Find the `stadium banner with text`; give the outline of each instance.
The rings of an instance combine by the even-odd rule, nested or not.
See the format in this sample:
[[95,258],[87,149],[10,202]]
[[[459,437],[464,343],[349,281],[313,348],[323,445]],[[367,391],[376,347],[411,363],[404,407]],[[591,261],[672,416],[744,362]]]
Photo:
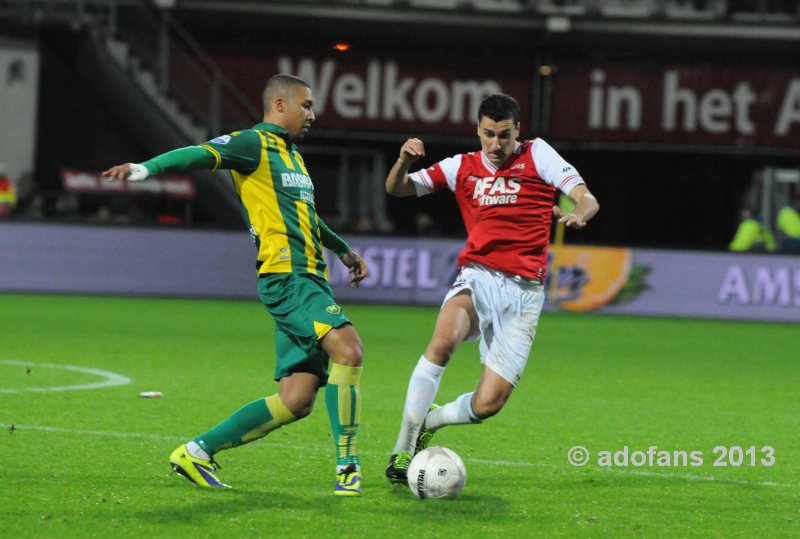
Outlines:
[[763,67],[722,66],[709,64],[675,65],[652,62],[647,63],[615,62],[590,63],[566,60],[559,62],[553,78],[550,138],[554,140],[573,141],[714,145],[747,147],[796,148],[800,136],[800,70]]
[[[0,223],[0,292],[34,292],[256,299],[255,250],[246,232],[117,228],[95,226]],[[551,273],[559,279],[545,283],[551,301],[546,308],[595,313],[800,322],[800,256],[756,255],[577,246],[570,245],[551,251]],[[457,273],[456,258],[464,243],[456,240],[347,236],[352,248],[366,259],[370,274],[357,289],[350,287],[348,270],[329,252],[329,278],[339,302],[439,305]]]
[[547,285],[555,307],[576,312],[593,311],[612,314],[649,315],[731,319],[790,321],[800,322],[800,257],[784,255],[758,255],[690,252],[578,246],[564,246],[551,250],[551,275],[558,273],[558,281]]
[[[550,253],[551,272],[545,285],[548,295],[548,309],[616,314],[786,321],[800,321],[800,257],[686,252],[587,246],[564,246]],[[455,278],[457,255],[464,244],[451,240],[395,240],[375,238],[355,238],[350,244],[366,258],[371,273],[358,290],[349,287],[349,274],[341,264],[332,264],[329,277],[337,298],[343,301],[365,301],[438,305]],[[554,283],[550,277],[556,273],[559,278]]]
[[520,59],[504,58],[503,62],[497,62],[495,55],[467,59],[437,51],[423,55],[405,52],[383,53],[377,51],[340,53],[335,51],[320,54],[319,49],[304,50],[293,47],[291,51],[260,49],[252,56],[243,53],[238,47],[236,51],[225,51],[221,46],[210,51],[223,70],[252,101],[259,108],[265,73],[282,73],[298,76],[310,84],[315,99],[316,127],[368,131],[416,132],[468,136],[474,133],[477,109],[481,100],[488,95],[501,92],[513,95],[520,102],[522,118],[527,119],[531,111],[530,101],[533,72],[529,62]]
[[193,179],[187,176],[180,176],[160,175],[141,182],[111,182],[101,177],[99,173],[78,171],[70,169],[61,169],[63,190],[80,194],[125,195],[140,195],[144,194],[183,199],[193,199],[196,195],[196,189]]

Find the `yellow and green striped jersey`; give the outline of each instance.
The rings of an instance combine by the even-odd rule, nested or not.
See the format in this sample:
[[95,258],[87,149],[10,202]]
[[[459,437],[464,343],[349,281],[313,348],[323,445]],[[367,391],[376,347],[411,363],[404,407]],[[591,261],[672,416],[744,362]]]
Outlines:
[[[243,215],[257,249],[257,270],[260,275],[272,273],[307,272],[327,279],[327,267],[323,254],[323,244],[341,257],[350,250],[349,246],[326,226],[317,214],[314,201],[314,187],[302,157],[284,129],[274,124],[260,123],[251,128],[220,136],[198,146],[204,150],[201,155],[196,146],[164,154],[143,164],[153,173],[201,168],[230,169],[242,206]],[[181,157],[189,158],[191,162],[185,162]],[[209,152],[214,162],[209,161]]]

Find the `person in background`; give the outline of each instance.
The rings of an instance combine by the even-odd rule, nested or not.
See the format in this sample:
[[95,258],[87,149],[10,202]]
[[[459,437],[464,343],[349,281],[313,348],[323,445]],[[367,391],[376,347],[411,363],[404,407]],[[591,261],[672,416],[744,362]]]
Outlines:
[[776,249],[776,243],[773,235],[769,228],[761,222],[754,210],[748,207],[742,209],[740,223],[732,240],[728,247],[730,251],[737,252],[774,252]]
[[794,195],[791,205],[787,205],[779,211],[776,220],[777,228],[784,236],[782,243],[782,251],[789,253],[800,253],[800,195]]
[[0,162],[0,218],[8,218],[13,212],[16,206],[17,200],[16,190],[14,184],[8,177],[4,165]]

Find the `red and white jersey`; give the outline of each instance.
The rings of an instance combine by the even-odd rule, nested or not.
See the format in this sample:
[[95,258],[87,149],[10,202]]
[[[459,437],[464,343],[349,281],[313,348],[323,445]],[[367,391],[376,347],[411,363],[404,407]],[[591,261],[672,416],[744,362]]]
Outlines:
[[450,157],[426,169],[410,174],[419,197],[447,187],[455,194],[468,235],[466,246],[459,255],[459,268],[472,261],[509,274],[544,281],[556,188],[568,195],[576,185],[585,183],[579,173],[541,138],[517,143],[515,151],[499,169],[480,151]]

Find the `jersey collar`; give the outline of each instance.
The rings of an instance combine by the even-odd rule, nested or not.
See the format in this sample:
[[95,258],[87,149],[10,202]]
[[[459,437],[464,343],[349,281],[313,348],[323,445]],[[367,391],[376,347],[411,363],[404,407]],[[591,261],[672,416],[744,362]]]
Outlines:
[[[489,160],[487,156],[482,149],[480,152],[482,162],[489,171],[493,173],[497,172],[498,168]],[[518,155],[522,153],[522,144],[517,140],[513,153]]]
[[288,148],[289,148],[293,151],[296,147],[294,143],[289,136],[288,131],[282,127],[275,124],[262,122],[257,124],[253,126],[253,130],[267,131],[279,135],[285,139],[288,144]]
[[252,129],[257,130],[265,130],[277,134],[284,135],[288,135],[288,131],[285,129],[275,124],[269,123],[262,123],[255,124]]

